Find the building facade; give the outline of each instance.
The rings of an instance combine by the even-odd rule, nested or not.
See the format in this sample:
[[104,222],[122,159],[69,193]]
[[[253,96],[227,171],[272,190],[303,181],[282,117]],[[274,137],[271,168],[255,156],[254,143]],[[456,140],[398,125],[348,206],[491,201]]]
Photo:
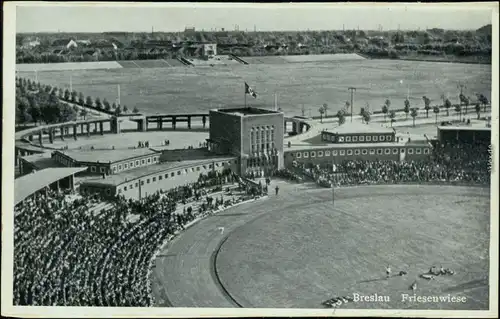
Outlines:
[[217,154],[231,154],[240,158],[240,164],[239,173],[244,174],[252,172],[258,174],[264,174],[269,171],[282,168],[284,167],[283,155],[284,133],[284,117],[283,113],[269,110],[253,108],[240,108],[236,109],[210,110],[210,137],[208,140],[209,150]]

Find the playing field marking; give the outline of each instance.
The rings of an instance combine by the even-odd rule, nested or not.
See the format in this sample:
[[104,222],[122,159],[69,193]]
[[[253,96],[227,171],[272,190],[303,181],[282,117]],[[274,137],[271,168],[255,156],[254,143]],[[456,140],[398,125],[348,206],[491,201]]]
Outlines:
[[136,62],[131,60],[131,62],[137,66],[137,67],[141,68],[143,68],[136,63]]
[[166,60],[162,59],[160,60],[162,61],[167,64],[167,65],[171,67],[172,65],[167,62]]

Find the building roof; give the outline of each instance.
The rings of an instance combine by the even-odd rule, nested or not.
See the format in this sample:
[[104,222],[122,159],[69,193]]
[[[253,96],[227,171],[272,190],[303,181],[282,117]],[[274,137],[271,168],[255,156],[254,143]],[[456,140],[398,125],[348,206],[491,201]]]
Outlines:
[[80,167],[78,168],[49,168],[34,172],[35,173],[28,174],[15,179],[14,183],[15,185],[14,194],[15,200],[14,204],[16,205],[32,194],[41,189],[63,178],[67,177],[76,173],[87,169],[87,167]]
[[183,169],[201,165],[207,165],[217,161],[228,161],[233,160],[237,157],[226,157],[228,156],[218,157],[215,156],[209,159],[199,160],[178,161],[166,162],[133,169],[116,174],[108,175],[105,179],[101,178],[91,179],[84,182],[81,184],[88,185],[98,185],[117,186],[126,182],[130,182],[138,178],[143,177],[165,171],[176,169]]
[[488,127],[484,126],[484,122],[483,125],[460,126],[452,125],[454,126],[438,126],[438,130],[454,130],[452,131],[459,130],[480,131],[491,131],[491,127]]
[[136,149],[128,149],[106,150],[97,150],[83,151],[73,150],[55,151],[64,154],[79,162],[99,162],[104,163],[111,162],[111,163],[143,156],[155,154],[160,154],[155,151],[148,148],[140,148]]
[[395,131],[389,127],[379,126],[371,124],[364,124],[357,122],[352,122],[354,123],[349,122],[339,126],[335,128],[330,131],[323,131],[327,133],[341,134],[345,134],[368,133],[392,133]]
[[280,114],[281,112],[265,109],[261,108],[249,107],[244,107],[242,108],[237,108],[215,109],[211,111],[232,114],[240,116],[254,115],[275,114]]
[[52,153],[46,152],[43,153],[30,155],[21,157],[21,159],[28,162],[33,165],[38,169],[43,169],[57,167],[65,167],[52,159],[51,154]]

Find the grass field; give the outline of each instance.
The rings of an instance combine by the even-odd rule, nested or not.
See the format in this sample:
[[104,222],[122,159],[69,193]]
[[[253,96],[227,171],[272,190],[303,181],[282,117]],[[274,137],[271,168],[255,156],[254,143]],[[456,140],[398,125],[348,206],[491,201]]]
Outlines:
[[[402,108],[404,99],[410,86],[412,106],[423,107],[422,96],[426,95],[434,101],[440,100],[441,94],[449,94],[452,101],[457,101],[458,91],[457,87],[458,81],[467,84],[466,94],[473,96],[474,92],[480,92],[489,96],[491,92],[491,65],[481,65],[382,60],[351,61],[261,64],[218,66],[212,68],[200,67],[151,67],[139,68],[135,67],[115,68],[106,70],[40,71],[37,75],[40,82],[61,87],[68,87],[71,73],[74,90],[83,92],[85,96],[89,95],[115,101],[117,97],[117,84],[120,84],[122,104],[131,109],[136,106],[144,113],[180,113],[206,111],[212,108],[242,106],[244,102],[244,81],[248,82],[259,94],[258,99],[246,98],[249,106],[272,108],[274,104],[274,92],[278,94],[278,104],[287,114],[300,115],[303,105],[307,115],[318,115],[318,108],[324,103],[329,104],[328,113],[332,114],[344,106],[345,101],[350,99],[347,88],[353,86],[358,88],[354,100],[354,112],[368,103],[372,109],[378,110],[387,98],[391,99],[393,108]],[[34,79],[34,72],[19,70],[18,75]],[[260,60],[283,58],[279,57],[259,57]],[[155,61],[161,66],[166,62]]]
[[[488,308],[489,202],[487,190],[458,187],[418,186],[388,186],[348,189],[340,190],[342,195],[333,207],[331,199],[331,190],[308,192],[308,203],[291,203],[280,211],[274,210],[232,231],[218,253],[216,267],[222,284],[233,298],[246,307],[282,307],[319,308],[323,301],[333,297],[353,294],[370,295],[376,294],[390,296],[390,302],[366,302],[350,303],[342,308],[417,309],[484,310]],[[416,279],[418,284],[417,295],[426,296],[465,296],[468,300],[464,303],[414,303],[402,302],[401,294],[413,294],[409,287]],[[453,268],[457,273],[453,276],[439,276],[433,281],[419,279],[419,275],[427,272],[432,265]],[[396,276],[386,279],[385,268],[389,264],[395,273],[405,269],[409,274],[404,277]]]

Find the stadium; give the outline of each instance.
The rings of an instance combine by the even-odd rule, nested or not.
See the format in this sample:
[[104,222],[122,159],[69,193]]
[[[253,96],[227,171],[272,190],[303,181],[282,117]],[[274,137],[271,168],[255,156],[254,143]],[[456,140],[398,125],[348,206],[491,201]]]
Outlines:
[[[15,181],[14,305],[228,307],[331,308],[381,308],[381,303],[349,302],[353,294],[391,296],[383,306],[388,309],[454,309],[483,310],[489,307],[489,266],[490,172],[488,147],[492,141],[487,112],[480,110],[457,121],[453,115],[442,116],[443,125],[437,125],[431,116],[407,120],[401,111],[397,122],[386,123],[384,114],[373,114],[370,123],[363,123],[362,116],[354,116],[353,122],[343,123],[336,117],[315,118],[288,114],[275,107],[236,106],[213,108],[207,113],[165,114],[144,114],[120,116],[98,115],[76,121],[36,126],[16,133],[16,160],[18,176]],[[467,301],[457,305],[445,302],[429,304],[402,302],[401,293],[413,294],[418,285],[418,294],[463,296]],[[453,271],[433,274],[431,267]],[[18,78],[16,85],[21,88],[25,82]],[[392,268],[391,276],[386,276],[386,267]]]

